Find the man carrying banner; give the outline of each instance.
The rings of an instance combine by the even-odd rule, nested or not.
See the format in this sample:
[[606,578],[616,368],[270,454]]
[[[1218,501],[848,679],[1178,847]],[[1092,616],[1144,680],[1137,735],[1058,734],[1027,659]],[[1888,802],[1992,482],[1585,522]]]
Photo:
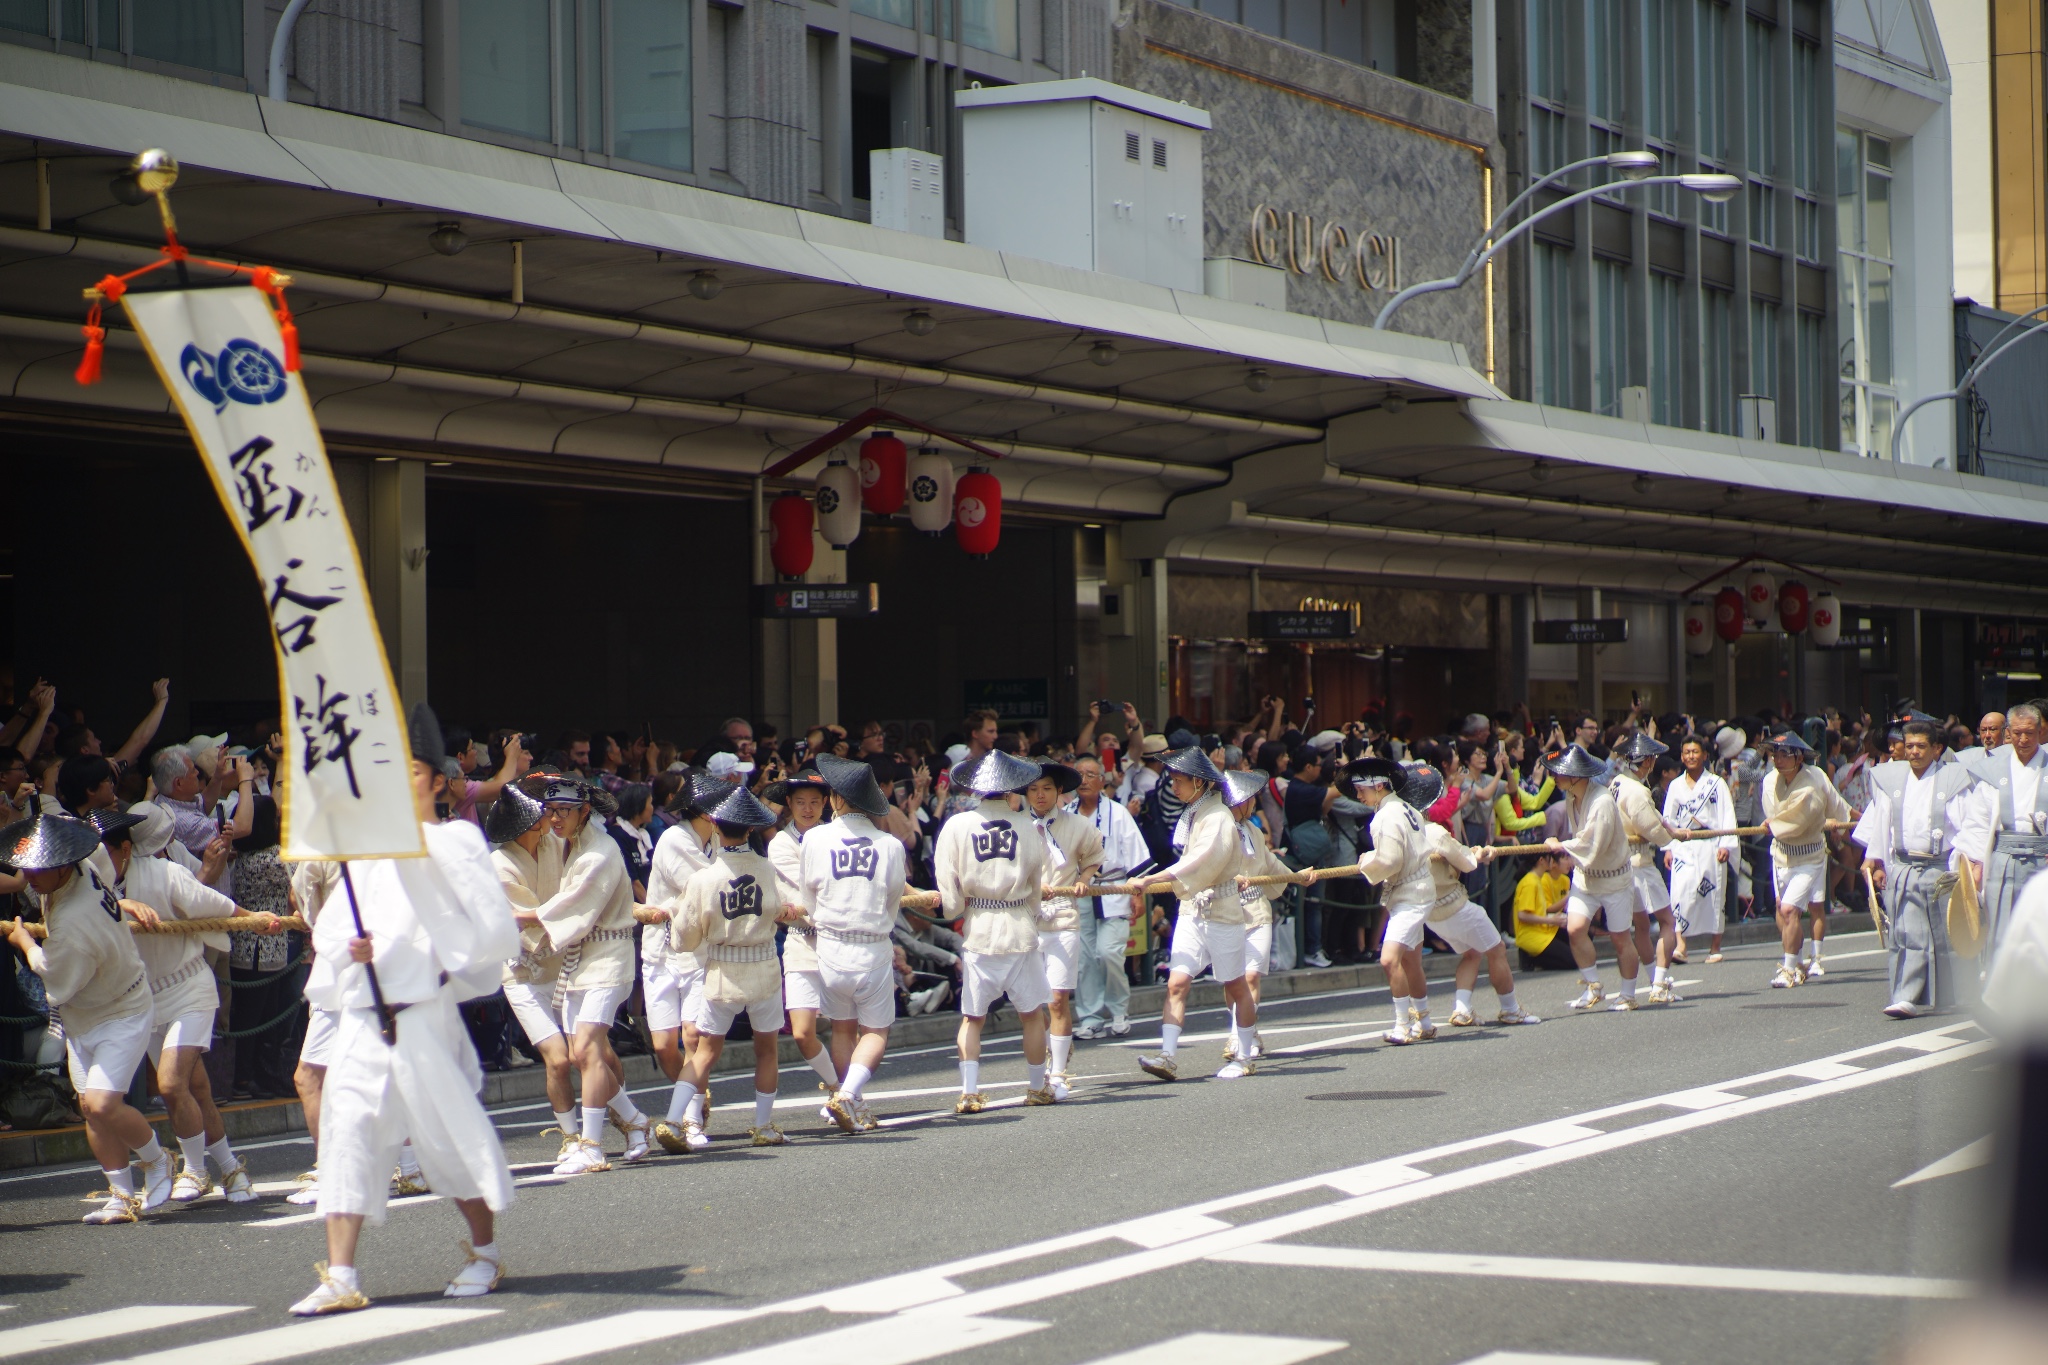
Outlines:
[[[657,1063],[674,1086],[683,1079],[700,1038],[693,1017],[694,997],[703,979],[705,969],[694,953],[677,951],[672,945],[672,916],[681,912],[684,890],[695,873],[710,865],[717,833],[705,814],[699,794],[708,778],[696,774],[679,789],[668,810],[681,818],[661,835],[654,849],[647,887],[647,904],[662,918],[643,927],[641,935],[641,981],[646,1022]],[[703,1120],[701,1099],[677,1099],[674,1091],[668,1117],[654,1125],[653,1136],[666,1151],[686,1152],[685,1124]],[[716,782],[717,794],[729,793],[732,784]]]
[[347,914],[337,905],[316,924],[314,968],[307,997],[339,1013],[338,1033],[323,1089],[319,1207],[326,1224],[329,1259],[317,1267],[321,1283],[290,1309],[297,1316],[316,1316],[368,1307],[354,1262],[362,1224],[383,1222],[390,1170],[408,1136],[434,1189],[455,1201],[471,1233],[465,1262],[443,1290],[447,1297],[476,1297],[495,1289],[503,1273],[493,1217],[513,1202],[512,1180],[494,1127],[478,1098],[483,1076],[456,1005],[499,988],[503,963],[521,949],[515,921],[479,830],[469,822],[436,823],[434,800],[442,752],[440,727],[422,703],[414,708],[411,727],[413,791],[428,858],[359,861],[344,869]]
[[1880,763],[1872,773],[1871,802],[1851,836],[1864,847],[1872,884],[1884,897],[1889,927],[1888,943],[1890,1000],[1883,1013],[1903,1020],[1954,1007],[1957,998],[1946,922],[1947,898],[1937,893],[1936,883],[1945,870],[1971,875],[1960,839],[1977,806],[1977,781],[1966,764],[1937,762],[1932,725],[1913,720],[1904,726],[1905,762]]
[[[64,816],[39,814],[0,830],[0,866],[25,876],[30,890],[40,899],[47,937],[40,941],[17,919],[8,939],[43,981],[50,1005],[62,1010],[69,1075],[85,1120],[89,1145],[109,1184],[105,1204],[83,1216],[87,1224],[126,1223],[168,1203],[173,1187],[172,1163],[144,1117],[125,1101],[130,1082],[148,1047],[154,1018],[147,974],[113,891],[86,861],[101,847],[100,835],[91,823]],[[141,1163],[143,1182],[138,1194],[130,1163]]]

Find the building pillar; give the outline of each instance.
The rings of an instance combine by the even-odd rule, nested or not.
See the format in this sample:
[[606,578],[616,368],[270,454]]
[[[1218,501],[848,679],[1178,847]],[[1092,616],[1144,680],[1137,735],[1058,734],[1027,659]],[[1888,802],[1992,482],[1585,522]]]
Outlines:
[[1682,714],[1689,710],[1687,703],[1687,659],[1684,630],[1684,600],[1674,597],[1667,605],[1667,667],[1669,699],[1668,712]]
[[1516,593],[1509,597],[1509,626],[1507,648],[1506,703],[1510,708],[1517,703],[1528,704],[1531,694],[1531,648],[1533,636],[1534,602],[1530,593]]
[[[1600,663],[1597,644],[1583,643],[1578,645],[1578,689],[1580,710],[1597,716],[1602,716]],[[1577,592],[1576,613],[1580,619],[1595,619],[1601,614],[1601,591],[1597,588],[1582,588]]]
[[406,707],[429,699],[427,611],[425,464],[417,460],[377,459],[369,465],[364,524],[355,531],[372,605],[394,682]]
[[1923,623],[1921,609],[1914,608],[1899,611],[1899,629],[1894,660],[1902,694],[1923,706],[1926,700],[1922,640]]
[[1134,618],[1135,693],[1131,698],[1148,727],[1162,727],[1170,711],[1170,648],[1168,640],[1169,562],[1163,558],[1137,561],[1137,575],[1129,587]]

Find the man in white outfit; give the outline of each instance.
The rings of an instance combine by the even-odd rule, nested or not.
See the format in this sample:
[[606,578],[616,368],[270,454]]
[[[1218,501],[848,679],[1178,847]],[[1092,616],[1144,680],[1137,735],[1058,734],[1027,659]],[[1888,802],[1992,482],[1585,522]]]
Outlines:
[[[1075,1000],[1080,1017],[1074,1035],[1085,1040],[1105,1036],[1123,1037],[1129,1034],[1128,1009],[1131,989],[1126,969],[1133,901],[1127,894],[1086,898],[1081,904],[1080,926],[1082,955]],[[1105,776],[1098,757],[1082,753],[1073,763],[1082,783],[1065,809],[1091,822],[1103,846],[1103,862],[1096,875],[1104,883],[1117,883],[1149,866],[1151,854],[1129,810],[1105,792]]]
[[[1828,863],[1825,823],[1831,820],[1849,820],[1854,814],[1828,779],[1808,764],[1818,755],[1797,733],[1785,729],[1768,741],[1772,767],[1762,785],[1761,808],[1772,837],[1771,858],[1777,900],[1776,917],[1781,934],[1782,960],[1770,983],[1773,988],[1799,987],[1810,976],[1825,975],[1820,959],[1827,911]],[[1810,909],[1812,918],[1811,963],[1802,967],[1799,957],[1802,939],[1800,915]]]
[[[1083,952],[1093,952],[1094,922],[1091,914],[1084,928],[1090,943],[1083,945],[1085,910],[1079,898],[1047,895],[1040,904],[1039,942],[1051,991],[1048,1044],[1051,1076],[1059,1090],[1070,1088],[1068,1067],[1073,1045],[1074,1021],[1073,1002]],[[1060,804],[1063,795],[1079,788],[1081,779],[1077,768],[1054,762],[1040,762],[1041,775],[1025,789],[1025,799],[1043,843],[1047,861],[1046,884],[1068,887],[1095,883],[1103,861],[1102,841],[1092,822]]]
[[[154,1023],[148,1051],[182,1157],[171,1198],[183,1204],[203,1197],[215,1188],[206,1168],[210,1158],[219,1170],[228,1202],[251,1203],[257,1199],[244,1165],[234,1156],[201,1059],[211,1047],[219,994],[205,950],[228,951],[227,934],[156,933],[136,935],[136,947],[150,978]],[[163,857],[146,857],[136,852],[131,835],[157,808],[144,804],[122,813],[107,808],[92,816],[116,873],[115,892],[138,923],[152,926],[163,921],[226,918],[238,914],[234,901],[203,884],[181,865]],[[258,916],[279,932],[274,914]]]
[[1007,797],[1021,793],[1042,776],[1039,766],[995,749],[951,769],[951,790],[979,796],[976,808],[956,814],[940,829],[933,866],[945,918],[963,921],[961,1024],[956,1037],[962,1088],[956,1114],[979,1114],[985,1105],[978,1083],[981,1032],[987,1012],[1006,993],[1019,1016],[1029,1077],[1026,1104],[1043,1105],[1065,1098],[1065,1085],[1049,1086],[1046,1077],[1047,1008],[1052,994],[1039,941],[1038,917],[1047,865],[1045,842],[1031,818],[1011,809]]
[[[684,890],[695,873],[710,865],[716,835],[704,812],[703,793],[714,792],[720,797],[732,791],[733,783],[696,774],[677,794],[669,809],[683,818],[663,833],[656,845],[647,886],[648,904],[660,917],[641,931],[641,978],[646,1021],[657,1062],[673,1085],[681,1079],[699,1042],[692,998],[703,980],[703,966],[694,953],[677,951],[672,944],[672,917],[680,912]],[[701,1103],[654,1124],[653,1135],[666,1151],[685,1152],[684,1125],[702,1121]]]
[[[769,842],[767,857],[774,869],[782,905],[782,922],[790,927],[783,938],[782,965],[784,1004],[794,1045],[819,1078],[819,1088],[828,1095],[838,1088],[842,1069],[851,1056],[839,1056],[819,1037],[818,1020],[831,1018],[823,1013],[823,990],[818,963],[816,931],[804,915],[801,882],[802,843],[806,834],[826,820],[830,789],[812,768],[767,787],[763,799],[785,807],[789,821]],[[830,1121],[829,1108],[820,1115]]]
[[551,1001],[562,967],[562,955],[553,948],[537,910],[559,891],[562,872],[562,845],[549,831],[544,806],[519,783],[507,783],[486,817],[483,828],[500,883],[514,909],[521,936],[521,953],[504,965],[502,990],[519,1026],[542,1061],[546,1091],[561,1141],[556,1161],[567,1159],[581,1131],[567,1041]]
[[879,1126],[867,1107],[863,1090],[881,1063],[895,1015],[894,955],[890,935],[898,916],[905,883],[905,846],[876,823],[887,819],[890,807],[868,763],[820,754],[816,767],[829,788],[834,819],[807,835],[802,847],[801,890],[807,918],[818,934],[817,950],[824,1012],[833,1021],[834,1053],[850,1042],[849,1062],[826,1107],[845,1133],[873,1131]]
[[582,1082],[582,1120],[574,1149],[555,1168],[555,1174],[570,1175],[610,1170],[601,1142],[608,1113],[615,1116],[628,1141],[622,1160],[637,1161],[649,1150],[651,1122],[633,1104],[623,1085],[623,1069],[608,1039],[618,1009],[631,991],[634,963],[633,940],[637,931],[632,886],[620,848],[592,815],[614,812],[617,802],[602,787],[573,776],[548,776],[539,799],[548,809],[552,831],[562,842],[563,873],[560,891],[534,912],[552,942],[566,954],[556,991],[561,1020]]
[[2043,748],[2045,724],[2040,707],[2022,702],[2008,708],[2003,744],[1967,766],[1983,788],[1977,798],[1982,808],[1974,823],[1968,853],[1980,885],[1986,952],[1995,956],[2020,892],[2030,878],[2048,867],[2048,784],[2041,780],[2048,767],[2048,749]]
[[1673,960],[1682,963],[1685,937],[1709,935],[1708,964],[1719,964],[1727,889],[1740,855],[1739,837],[1731,834],[1707,841],[1694,837],[1699,831],[1736,829],[1734,805],[1725,781],[1708,768],[1706,739],[1689,734],[1680,747],[1681,772],[1667,786],[1662,812],[1665,823],[1680,834],[1676,846],[1666,850],[1670,868],[1669,895],[1679,943]]
[[1177,1053],[1191,982],[1207,966],[1221,985],[1233,1015],[1229,1033],[1230,1055],[1215,1077],[1229,1081],[1252,1074],[1256,1064],[1257,1006],[1246,984],[1245,920],[1240,890],[1235,883],[1244,859],[1234,816],[1223,800],[1223,774],[1198,747],[1165,752],[1161,759],[1176,798],[1185,805],[1172,840],[1180,855],[1171,866],[1135,879],[1132,885],[1142,891],[1155,887],[1170,889],[1180,902],[1170,947],[1167,999],[1163,1005],[1161,1051],[1138,1058],[1140,1069],[1163,1080],[1177,1080]]
[[[0,830],[0,867],[23,874],[40,903],[47,937],[39,940],[17,919],[8,939],[43,981],[49,1003],[62,1011],[68,1071],[85,1121],[87,1141],[109,1184],[104,1204],[83,1216],[87,1224],[129,1223],[168,1204],[173,1188],[172,1162],[143,1116],[125,1101],[127,1091],[150,1040],[154,1016],[147,974],[112,888],[90,864],[96,853],[103,857],[99,833],[91,824],[63,815],[37,814]],[[143,1189],[135,1190],[132,1167],[142,1165]]]
[[[324,1084],[319,1208],[326,1225],[329,1259],[317,1267],[321,1283],[290,1310],[297,1316],[315,1316],[369,1307],[356,1272],[355,1253],[362,1224],[383,1222],[390,1170],[408,1136],[434,1189],[455,1201],[471,1233],[463,1264],[443,1290],[448,1297],[475,1297],[495,1289],[504,1271],[495,1238],[495,1214],[510,1206],[514,1188],[495,1129],[478,1098],[483,1076],[456,1005],[499,988],[503,962],[520,952],[519,933],[480,831],[470,822],[435,823],[434,799],[442,752],[440,727],[423,703],[411,717],[413,791],[428,857],[358,861],[346,867],[345,898],[318,922],[309,998],[339,1013],[337,1041]],[[380,1011],[370,982],[373,970],[383,997]]]
[[1607,781],[1609,769],[1576,743],[1549,770],[1566,793],[1566,816],[1571,834],[1569,840],[1546,839],[1545,848],[1570,855],[1574,865],[1566,913],[1569,938],[1586,990],[1567,1007],[1581,1011],[1596,1008],[1605,998],[1594,963],[1589,925],[1604,929],[1615,948],[1621,980],[1620,995],[1609,1008],[1618,1012],[1639,1009],[1636,991],[1640,960],[1633,934],[1635,889],[1624,823]]
[[[1657,758],[1668,751],[1668,746],[1638,730],[1613,747],[1612,760],[1617,770],[1610,785],[1630,843],[1628,857],[1635,894],[1634,928],[1639,956],[1648,948],[1653,955],[1653,978],[1648,1001],[1665,1005],[1680,1000],[1671,982],[1670,964],[1674,956],[1677,938],[1669,893],[1657,858],[1674,839],[1647,784]],[[1654,922],[1657,932],[1653,950],[1650,946],[1649,927]]]
[[1883,1013],[1901,1020],[1952,1008],[1957,1002],[1953,960],[1946,929],[1947,898],[1938,893],[1937,880],[1947,871],[1969,876],[1967,837],[1980,805],[1977,780],[1963,763],[1939,764],[1932,725],[1911,721],[1903,727],[1906,761],[1881,763],[1872,773],[1871,800],[1851,836],[1864,847],[1873,885],[1884,898],[1887,915],[1890,1000]]

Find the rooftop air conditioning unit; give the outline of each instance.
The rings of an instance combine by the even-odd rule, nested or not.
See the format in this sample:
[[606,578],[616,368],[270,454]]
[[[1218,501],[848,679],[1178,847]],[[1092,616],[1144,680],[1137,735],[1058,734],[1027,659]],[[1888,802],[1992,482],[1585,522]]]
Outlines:
[[962,117],[964,235],[969,244],[1196,293],[1204,291],[1202,133],[1212,125],[1206,111],[1091,77],[958,91],[955,98]]

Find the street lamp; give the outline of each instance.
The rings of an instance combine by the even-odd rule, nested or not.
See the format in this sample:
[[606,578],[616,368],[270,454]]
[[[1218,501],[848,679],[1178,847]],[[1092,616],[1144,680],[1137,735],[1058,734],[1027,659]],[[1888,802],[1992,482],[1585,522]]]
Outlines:
[[[1540,220],[1603,193],[1638,186],[1673,183],[1712,202],[1725,202],[1741,190],[1743,181],[1737,176],[1719,173],[1695,173],[1655,176],[1646,173],[1656,165],[1655,154],[1644,151],[1616,153],[1572,163],[1531,184],[1501,213],[1453,276],[1414,284],[1396,294],[1379,313],[1373,326],[1384,331],[1393,315],[1404,303],[1421,294],[1459,288],[1511,241]],[[1574,193],[1521,220],[1502,234],[1501,225],[1539,189],[1569,173],[1589,166],[1605,164],[1621,171],[1624,179]]]
[[1997,334],[1975,361],[1967,369],[1953,390],[1921,396],[1906,407],[1895,423],[1890,445],[1890,456],[1893,463],[1898,463],[1900,441],[1910,418],[1922,407],[1933,402],[1957,399],[1972,388],[1983,371],[1994,361],[2032,335],[2048,329],[2041,326],[2031,327],[2017,336],[2009,335],[2037,314],[2048,313],[2048,304],[2017,317]]

